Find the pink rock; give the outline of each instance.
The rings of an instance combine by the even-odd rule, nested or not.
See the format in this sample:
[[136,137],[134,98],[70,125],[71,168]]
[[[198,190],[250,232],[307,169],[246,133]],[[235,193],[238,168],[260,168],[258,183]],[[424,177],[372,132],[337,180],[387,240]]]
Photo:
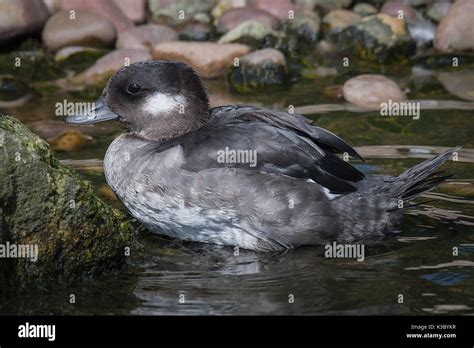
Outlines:
[[104,17],[90,12],[76,11],[75,16],[71,19],[69,11],[58,11],[48,19],[42,33],[42,38],[45,45],[51,50],[55,51],[66,46],[111,46],[115,42],[116,36],[116,31],[114,25]]
[[237,44],[220,44],[212,42],[175,41],[160,44],[154,48],[153,53],[154,59],[174,60],[180,60],[194,67],[203,78],[211,78],[225,74],[227,68],[233,63],[234,59],[244,55],[251,50],[247,45]]
[[97,60],[95,64],[88,68],[87,70],[75,77],[73,82],[76,84],[81,84],[90,85],[103,83],[112,75],[121,68],[127,65],[142,61],[147,61],[152,59],[150,52],[148,50],[134,49],[117,49]]
[[270,13],[276,17],[283,21],[288,20],[290,11],[295,11],[295,7],[291,0],[249,0],[248,5]]
[[400,13],[399,11],[403,11],[403,19],[415,19],[416,15],[416,11],[410,6],[401,1],[393,0],[392,0],[385,3],[380,10],[380,14],[385,14],[394,17],[398,17]]
[[129,19],[135,23],[141,23],[145,21],[145,11],[146,5],[145,0],[114,0],[115,3]]
[[163,42],[174,41],[178,40],[178,34],[173,29],[163,25],[148,24],[131,28],[119,34],[118,39],[116,43],[116,47],[122,49],[126,48],[141,49],[146,49],[150,50],[154,47]]
[[278,18],[271,14],[265,11],[259,9],[246,7],[247,8],[237,8],[226,11],[222,15],[218,20],[216,25],[219,32],[224,33],[234,28],[240,24],[248,20],[253,20],[260,21],[270,27],[276,29],[280,22]]
[[470,0],[456,0],[450,8],[447,14],[438,25],[434,42],[434,46],[439,50],[445,52],[456,50],[461,50],[474,49],[474,1]]
[[118,33],[126,30],[134,25],[133,23],[112,0],[62,0],[61,5],[61,9],[66,10],[76,10],[89,11],[100,15],[110,20],[114,25]]
[[4,42],[23,35],[33,33],[40,30],[49,15],[48,9],[41,0],[0,0],[0,42]]
[[379,109],[381,103],[388,102],[390,99],[393,102],[400,102],[406,99],[406,97],[395,82],[382,75],[370,74],[362,74],[347,80],[343,86],[343,98],[354,105],[365,108],[372,109]]

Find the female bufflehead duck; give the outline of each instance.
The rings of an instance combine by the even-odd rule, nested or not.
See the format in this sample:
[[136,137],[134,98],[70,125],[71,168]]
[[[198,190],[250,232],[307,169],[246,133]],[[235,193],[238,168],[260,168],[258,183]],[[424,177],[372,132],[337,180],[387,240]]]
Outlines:
[[365,175],[335,154],[345,153],[358,159],[363,159],[350,145],[327,130],[311,125],[311,121],[300,115],[243,105],[222,106],[209,109],[208,97],[201,80],[192,68],[181,62],[167,61],[139,62],[123,68],[110,78],[94,109],[88,114],[69,116],[66,123],[85,124],[117,119],[127,126],[128,131],[114,140],[108,149],[104,161],[104,171],[107,182],[133,216],[153,232],[184,240],[237,246],[258,251],[269,251],[300,246],[352,241],[383,235],[400,217],[402,203],[436,187],[447,176],[434,176],[434,171],[452,156],[452,150],[424,162],[395,177],[383,175]]

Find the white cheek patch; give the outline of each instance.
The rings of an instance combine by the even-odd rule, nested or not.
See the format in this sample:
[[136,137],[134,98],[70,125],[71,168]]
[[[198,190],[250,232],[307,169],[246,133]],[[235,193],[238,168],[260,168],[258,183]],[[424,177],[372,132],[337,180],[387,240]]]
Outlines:
[[142,107],[143,111],[144,111],[152,115],[157,115],[173,111],[177,111],[179,112],[185,108],[185,98],[181,95],[169,95],[157,92],[153,94],[146,98]]

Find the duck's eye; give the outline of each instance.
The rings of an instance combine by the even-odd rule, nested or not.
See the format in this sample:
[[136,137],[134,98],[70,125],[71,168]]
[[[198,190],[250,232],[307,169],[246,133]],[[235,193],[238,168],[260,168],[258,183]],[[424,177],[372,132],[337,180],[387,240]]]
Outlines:
[[128,86],[127,91],[132,94],[136,94],[141,91],[141,86],[135,83],[133,83]]

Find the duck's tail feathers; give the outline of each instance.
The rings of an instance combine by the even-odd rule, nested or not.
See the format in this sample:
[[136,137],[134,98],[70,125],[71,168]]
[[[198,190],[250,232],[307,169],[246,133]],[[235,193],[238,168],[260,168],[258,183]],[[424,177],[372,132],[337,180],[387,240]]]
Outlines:
[[424,192],[428,192],[436,188],[439,184],[452,176],[453,175],[445,175],[441,172],[436,172],[437,169],[447,161],[454,158],[454,154],[462,147],[456,147],[423,162],[405,171],[397,177],[395,179],[391,191],[394,198],[406,201],[416,198],[423,194]]

